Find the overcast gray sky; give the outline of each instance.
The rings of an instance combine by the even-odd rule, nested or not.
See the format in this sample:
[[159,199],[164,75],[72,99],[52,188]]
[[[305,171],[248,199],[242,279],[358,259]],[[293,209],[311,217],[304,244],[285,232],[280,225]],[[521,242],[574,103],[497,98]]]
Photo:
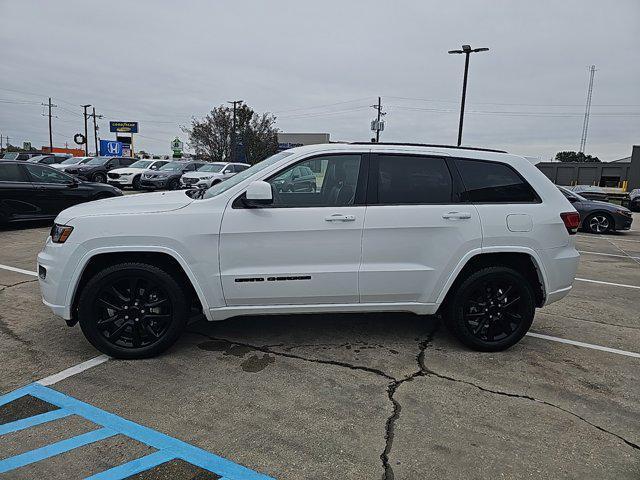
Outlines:
[[80,104],[91,103],[104,118],[100,123],[103,138],[108,138],[108,120],[137,121],[141,124],[135,147],[156,153],[168,153],[170,140],[181,133],[179,127],[227,100],[242,99],[259,112],[269,111],[278,115],[277,126],[284,132],[329,132],[332,140],[368,141],[374,104],[380,94],[387,114],[382,140],[453,144],[456,140],[463,56],[446,54],[464,43],[492,50],[472,55],[463,144],[505,148],[514,153],[550,158],[557,151],[579,147],[590,64],[597,65],[587,151],[607,161],[629,155],[633,144],[640,144],[640,0],[497,1],[283,1],[111,1],[61,0],[54,1],[0,0],[0,131],[16,145],[27,139],[37,146],[48,144],[47,122],[40,105],[49,95],[59,107],[54,110],[54,144],[61,147],[83,128]]

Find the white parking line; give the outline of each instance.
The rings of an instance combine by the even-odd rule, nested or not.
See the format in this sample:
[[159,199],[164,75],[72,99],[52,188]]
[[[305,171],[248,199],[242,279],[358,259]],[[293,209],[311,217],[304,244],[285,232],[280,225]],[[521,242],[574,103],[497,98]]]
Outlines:
[[4,269],[10,271],[32,276],[37,276],[39,275],[35,272],[27,270],[0,264],[0,269]]
[[46,377],[35,382],[45,386],[50,386],[72,376],[87,370],[108,361],[111,357],[107,355],[103,354],[81,363],[66,369],[58,373]]
[[624,284],[602,281],[588,279],[580,278],[576,277],[575,280],[578,281],[607,285],[628,288],[636,289],[640,289],[640,286]]
[[629,258],[635,260],[636,260],[640,259],[640,256],[634,256],[626,255],[614,254],[598,252],[577,250],[579,253],[584,254],[595,255],[606,256],[624,258]]
[[608,347],[576,341],[542,334],[532,332],[528,332],[526,335],[528,336],[571,345],[598,350],[617,354],[636,358],[640,358],[640,353],[632,352]]
[[577,234],[576,237],[592,239],[597,240],[611,240],[627,242],[640,243],[640,240],[623,238],[617,237],[611,237],[601,236],[603,235],[597,236],[581,235]]

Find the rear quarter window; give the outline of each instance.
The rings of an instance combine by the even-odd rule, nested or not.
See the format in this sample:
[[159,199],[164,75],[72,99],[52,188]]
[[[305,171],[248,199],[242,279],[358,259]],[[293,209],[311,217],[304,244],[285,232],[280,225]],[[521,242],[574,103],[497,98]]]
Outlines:
[[455,163],[464,183],[464,191],[462,195],[462,201],[480,203],[539,203],[540,199],[533,188],[509,165],[495,162],[479,160],[456,159]]

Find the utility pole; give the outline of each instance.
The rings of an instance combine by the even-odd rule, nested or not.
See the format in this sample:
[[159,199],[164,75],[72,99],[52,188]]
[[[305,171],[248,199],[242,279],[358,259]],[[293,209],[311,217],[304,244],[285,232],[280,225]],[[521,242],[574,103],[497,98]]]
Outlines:
[[96,115],[95,111],[95,107],[93,107],[92,110],[92,114],[88,115],[88,116],[93,118],[94,133],[94,137],[96,152],[96,156],[100,155],[98,142],[98,138],[97,134],[98,130],[97,121],[96,123],[97,118],[103,118],[103,116],[101,115]]
[[465,54],[465,64],[463,82],[463,86],[461,104],[459,123],[458,137],[457,142],[457,146],[461,146],[462,136],[463,124],[466,96],[467,82],[469,62],[469,57],[471,53],[481,52],[490,50],[487,48],[479,48],[473,49],[468,45],[462,45],[462,50],[452,50],[447,52],[450,54]]
[[52,130],[52,107],[57,107],[57,105],[52,104],[52,100],[50,96],[47,103],[49,104],[42,104],[43,106],[47,106],[48,108],[48,114],[49,138],[49,146],[50,150],[49,153],[53,152]]
[[88,118],[87,109],[92,105],[88,104],[86,105],[82,105],[82,107],[84,111],[84,127],[85,147],[85,155],[88,156],[88,135],[87,120]]
[[375,142],[378,143],[379,141],[380,133],[384,128],[384,122],[381,121],[381,116],[387,115],[385,114],[387,113],[382,111],[381,97],[379,95],[378,99],[378,103],[375,105],[371,105],[371,107],[377,110],[377,120],[372,121],[371,130],[376,132]]
[[593,86],[594,76],[596,69],[596,65],[592,65],[589,67],[590,77],[586,102],[585,109],[585,113],[583,123],[582,133],[580,145],[579,152],[584,153],[587,137],[590,112],[592,97]]
[[236,107],[244,101],[242,100],[237,100],[233,101],[228,101],[227,103],[233,104],[233,117],[231,137],[231,162],[235,162],[236,156]]

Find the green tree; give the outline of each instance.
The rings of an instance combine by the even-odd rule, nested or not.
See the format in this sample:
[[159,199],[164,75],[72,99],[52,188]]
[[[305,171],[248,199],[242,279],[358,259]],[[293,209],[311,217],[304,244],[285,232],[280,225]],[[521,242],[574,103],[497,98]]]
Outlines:
[[[192,119],[190,128],[183,128],[189,139],[188,144],[195,152],[196,156],[210,160],[227,161],[231,159],[231,148],[233,124],[233,109],[225,105],[221,105],[212,109],[203,119]],[[236,137],[238,144],[242,144],[245,154],[247,163],[254,164],[277,152],[277,128],[275,127],[276,117],[268,113],[258,114],[250,107],[243,104],[236,109]]]
[[582,152],[568,151],[559,151],[555,156],[555,160],[561,162],[583,162],[581,163],[590,162],[600,162],[600,158],[589,155],[586,155]]

